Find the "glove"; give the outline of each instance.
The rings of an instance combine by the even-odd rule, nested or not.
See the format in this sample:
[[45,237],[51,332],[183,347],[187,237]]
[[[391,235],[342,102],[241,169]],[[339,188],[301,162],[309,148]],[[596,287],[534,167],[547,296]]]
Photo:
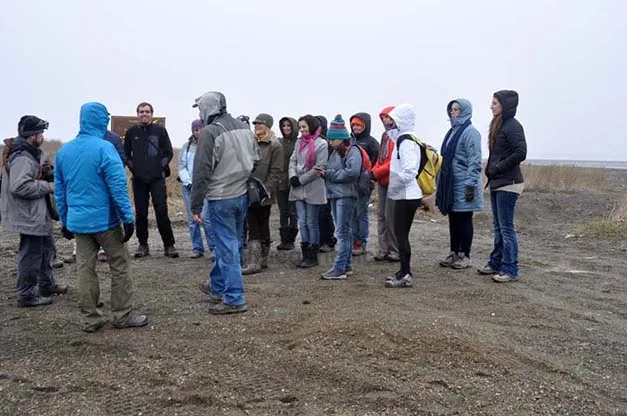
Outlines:
[[185,185],[186,189],[189,191],[191,191],[192,187],[192,186],[191,182],[190,184]]
[[301,184],[298,177],[296,176],[294,176],[290,178],[290,183],[292,187],[297,187],[301,185]]
[[475,188],[471,186],[466,186],[465,193],[465,201],[467,202],[471,202],[474,200],[475,194]]
[[70,231],[68,230],[66,226],[62,226],[61,232],[64,238],[70,240],[74,239],[74,234]]
[[125,223],[123,224],[124,234],[122,239],[122,243],[125,243],[129,241],[132,236],[134,232],[134,223],[132,222],[130,223]]

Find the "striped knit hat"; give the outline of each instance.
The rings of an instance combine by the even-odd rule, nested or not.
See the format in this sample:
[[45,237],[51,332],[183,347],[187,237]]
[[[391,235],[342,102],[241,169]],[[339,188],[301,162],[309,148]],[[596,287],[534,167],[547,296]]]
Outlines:
[[339,113],[331,122],[328,130],[327,137],[330,140],[349,140],[350,136],[346,127],[345,122]]

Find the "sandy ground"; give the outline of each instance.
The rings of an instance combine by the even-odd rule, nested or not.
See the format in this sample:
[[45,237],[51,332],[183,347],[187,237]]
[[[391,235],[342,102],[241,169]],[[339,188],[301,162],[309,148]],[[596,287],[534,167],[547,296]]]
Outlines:
[[[211,265],[206,259],[193,260],[185,223],[174,220],[181,259],[164,259],[154,225],[151,231],[153,257],[133,261],[136,309],[151,315],[151,325],[140,330],[116,330],[110,327],[95,335],[80,332],[76,291],[56,300],[53,306],[35,309],[16,309],[14,292],[16,236],[0,234],[0,269],[0,414],[7,415],[265,415],[627,415],[627,284],[627,241],[618,239],[565,238],[580,223],[606,215],[612,204],[624,195],[625,172],[615,174],[616,190],[606,192],[561,194],[526,192],[520,200],[517,222],[520,234],[521,281],[501,286],[471,270],[457,271],[439,268],[437,261],[447,253],[448,229],[446,219],[418,219],[412,227],[414,287],[410,289],[385,289],[384,277],[395,271],[396,264],[374,262],[371,255],[354,259],[355,275],[343,282],[320,281],[318,275],[329,267],[334,255],[321,255],[321,266],[305,271],[294,268],[298,255],[273,252],[268,271],[245,279],[249,313],[218,318],[207,313],[206,297],[197,289]],[[477,216],[473,261],[477,267],[484,264],[492,244],[490,208]],[[58,279],[76,288],[76,266],[66,266],[57,273]],[[109,280],[107,264],[98,265],[105,299],[109,299]],[[58,238],[60,255],[71,253],[71,242]],[[376,249],[375,227],[371,225],[371,250]]]

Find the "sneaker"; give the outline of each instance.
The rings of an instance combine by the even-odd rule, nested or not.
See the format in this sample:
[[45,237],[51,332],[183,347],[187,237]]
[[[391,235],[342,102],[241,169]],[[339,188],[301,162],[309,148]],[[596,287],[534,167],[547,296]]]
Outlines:
[[203,253],[194,251],[190,258],[192,259],[196,259],[201,258],[205,255]]
[[469,257],[465,256],[458,256],[456,260],[452,263],[451,268],[457,270],[465,269],[471,267],[471,261]]
[[327,243],[323,243],[319,248],[319,252],[325,253],[334,251],[336,249]]
[[496,275],[493,275],[492,278],[493,281],[499,283],[503,283],[514,282],[518,281],[518,277],[512,276],[502,272],[501,272]]
[[75,264],[76,262],[76,256],[74,253],[73,255],[69,257],[64,259],[63,262],[66,264]]
[[131,315],[127,320],[121,323],[115,323],[114,326],[115,328],[120,329],[135,328],[142,327],[148,324],[148,317],[145,315]]
[[380,251],[374,256],[374,260],[377,261],[384,261],[388,259],[388,253],[385,253],[381,251]]
[[352,267],[353,266],[348,266],[345,270],[345,274],[348,276],[352,276],[354,273]]
[[395,280],[400,279],[404,276],[403,275],[401,271],[397,271],[393,276],[390,276],[386,277],[386,280]]
[[439,262],[440,267],[452,267],[453,264],[458,260],[458,256],[457,253],[451,252],[445,259]]
[[352,255],[355,256],[359,256],[365,253],[363,249],[361,240],[356,240],[353,245]]
[[168,246],[164,248],[164,254],[166,257],[173,258],[178,258],[179,256],[179,254],[174,246]]
[[89,324],[83,327],[82,330],[87,333],[94,333],[100,330],[106,326],[107,322],[106,320],[102,320],[104,321],[99,321],[95,323],[91,324]]
[[494,269],[488,264],[487,263],[484,267],[476,269],[479,274],[486,275],[494,275],[499,273],[499,271]]
[[399,254],[395,252],[392,252],[387,255],[387,260],[390,262],[400,262],[400,256]]
[[336,270],[334,268],[321,275],[322,280],[343,280],[347,278],[347,276],[346,272],[342,271]]
[[136,258],[141,258],[145,257],[150,256],[150,253],[148,245],[142,245],[140,244],[134,254],[135,259]]
[[64,295],[68,293],[69,288],[66,284],[66,286],[60,286],[56,284],[55,284],[50,287],[45,289],[40,289],[40,296],[46,298],[55,295]]
[[392,288],[407,288],[412,287],[412,276],[409,274],[407,274],[400,278],[401,279],[386,280],[385,285],[385,287]]
[[216,315],[226,315],[231,314],[242,313],[247,311],[247,304],[237,305],[232,305],[223,303],[219,303],[208,308],[209,313]]
[[17,304],[17,306],[21,308],[28,307],[33,307],[44,306],[49,305],[53,303],[53,301],[51,297],[43,297],[39,296],[32,299],[26,300],[22,299],[18,299]]

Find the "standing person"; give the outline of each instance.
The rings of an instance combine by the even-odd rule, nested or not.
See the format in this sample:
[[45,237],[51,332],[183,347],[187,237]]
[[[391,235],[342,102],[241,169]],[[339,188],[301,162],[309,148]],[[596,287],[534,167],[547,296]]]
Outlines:
[[390,111],[394,110],[394,106],[390,106],[383,109],[380,114],[380,118],[386,131],[382,134],[378,158],[372,170],[372,177],[377,185],[377,190],[378,246],[379,244],[378,253],[374,256],[375,261],[382,261],[387,260],[391,262],[397,262],[401,260],[398,253],[398,243],[394,231],[394,200],[388,198],[388,188],[390,177],[390,165],[395,146],[393,141],[388,136],[387,131],[393,127],[394,122],[389,116]]
[[3,155],[0,208],[3,227],[5,231],[19,233],[20,238],[17,265],[17,278],[16,291],[18,307],[34,307],[52,304],[52,295],[67,293],[69,287],[56,285],[53,264],[56,249],[53,236],[53,213],[51,197],[55,187],[48,175],[42,175],[41,161],[42,153],[41,146],[44,140],[44,132],[48,127],[48,122],[32,115],[24,115],[18,123],[18,137],[6,140]]
[[[334,251],[337,243],[337,239],[335,236],[335,226],[331,208],[331,203],[328,199],[327,204],[320,207],[319,218],[320,242],[319,252],[324,253]],[[321,132],[320,136],[328,143],[328,152],[329,158],[334,150],[333,148],[327,139],[328,123],[327,119],[322,115],[317,115],[316,117],[320,123]]]
[[524,188],[524,180],[520,165],[526,158],[527,146],[523,127],[515,117],[519,100],[518,92],[509,90],[502,90],[494,93],[491,106],[493,117],[490,127],[489,138],[489,156],[486,168],[486,174],[490,191],[494,230],[494,249],[490,255],[487,265],[479,270],[480,274],[491,275],[494,282],[503,283],[517,281],[519,272],[518,259],[518,244],[514,222],[516,203]]
[[[191,127],[192,133],[186,144],[184,144],[180,152],[178,165],[179,173],[178,180],[181,182],[183,195],[187,213],[190,236],[192,244],[192,254],[190,258],[195,259],[203,257],[205,252],[202,238],[201,225],[195,222],[191,210],[191,203],[190,198],[193,181],[192,178],[194,158],[196,154],[200,133],[203,127],[202,120],[198,119],[192,122]],[[202,227],[204,231],[207,243],[207,249],[213,253],[215,246],[213,232],[208,214],[208,202],[205,201],[202,213]]]
[[139,244],[134,256],[138,258],[149,256],[150,252],[148,242],[148,206],[149,198],[151,196],[159,231],[164,247],[165,257],[176,258],[180,255],[175,248],[175,241],[168,214],[166,180],[170,173],[169,164],[173,156],[172,146],[167,130],[162,126],[153,122],[153,106],[146,102],[141,102],[137,107],[138,124],[131,127],[126,132],[124,146],[129,168],[133,176],[132,180],[136,215],[137,215],[137,236]]
[[85,320],[84,332],[94,332],[103,328],[108,321],[101,308],[99,278],[96,272],[97,255],[99,247],[104,248],[111,272],[111,312],[114,327],[119,329],[141,327],[148,323],[147,315],[132,315],[132,282],[130,276],[130,256],[126,243],[134,233],[134,217],[128,194],[126,176],[122,162],[113,145],[102,139],[105,134],[110,117],[105,106],[99,103],[92,102],[82,105],[80,113],[80,131],[76,138],[61,147],[56,156],[55,193],[64,237],[77,240],[77,258],[80,308]]
[[291,186],[289,200],[295,202],[298,217],[301,236],[301,246],[302,258],[296,267],[307,268],[318,265],[318,251],[320,238],[318,216],[321,206],[327,203],[325,183],[323,179],[315,168],[326,165],[328,158],[328,147],[326,141],[320,137],[321,130],[319,120],[311,115],[305,115],[298,119],[301,136],[296,143],[294,153],[290,159],[289,172]]
[[[360,191],[353,219],[352,229],[353,235],[353,247],[352,254],[358,256],[367,253],[367,247],[369,232],[369,223],[368,208],[374,187],[371,181],[371,186],[366,190]],[[368,154],[372,166],[374,166],[378,159],[379,149],[379,143],[370,135],[371,127],[371,116],[367,113],[362,112],[354,115],[350,118],[351,131],[355,139],[356,144],[365,149]]]
[[483,210],[483,199],[481,175],[482,166],[481,147],[481,135],[471,124],[472,110],[471,103],[465,99],[457,99],[447,104],[447,112],[450,118],[451,128],[445,136],[441,150],[443,161],[437,182],[436,205],[442,214],[449,216],[450,246],[450,254],[440,262],[440,266],[452,268],[458,270],[471,267],[470,254],[474,231],[473,224],[473,212]]
[[263,182],[271,196],[258,204],[249,207],[247,215],[247,221],[249,229],[249,243],[248,247],[250,255],[248,264],[241,271],[245,275],[258,273],[268,267],[267,263],[271,245],[270,230],[270,219],[271,209],[283,172],[283,147],[272,130],[273,118],[268,114],[260,113],[253,122],[255,135],[259,149],[259,163],[251,175]]
[[284,117],[279,122],[282,138],[278,138],[283,148],[283,157],[284,161],[282,178],[280,182],[277,194],[277,201],[280,213],[280,230],[279,228],[281,242],[277,247],[278,250],[293,250],[296,237],[298,233],[298,220],[296,214],[294,203],[289,201],[290,184],[289,177],[289,161],[293,153],[298,136],[298,123],[295,119],[288,117]]
[[345,122],[339,114],[331,123],[327,136],[334,150],[330,157],[326,167],[315,167],[319,174],[325,178],[327,195],[330,201],[339,239],[339,250],[332,268],[321,276],[323,280],[337,280],[346,279],[347,275],[352,275],[352,237],[351,224],[358,197],[358,183],[362,168],[361,151],[355,146],[351,146],[351,138],[345,126]]
[[388,188],[388,198],[394,200],[395,211],[394,216],[395,224],[394,231],[398,240],[400,260],[400,270],[386,280],[385,286],[395,288],[411,287],[413,278],[410,267],[411,253],[411,248],[409,240],[409,235],[416,211],[420,205],[423,194],[416,179],[421,161],[421,151],[419,146],[410,136],[414,134],[415,122],[415,113],[413,107],[407,104],[401,104],[393,109],[389,114],[393,124],[388,134],[395,144],[396,150],[392,157],[390,165],[390,180]]
[[216,247],[214,264],[210,272],[208,281],[201,284],[200,289],[207,295],[212,305],[208,311],[213,314],[222,315],[245,312],[247,308],[244,293],[240,255],[243,226],[248,207],[247,183],[255,164],[259,161],[258,146],[251,130],[242,122],[233,118],[227,111],[226,98],[221,92],[207,92],[195,100],[194,107],[198,107],[200,118],[205,126],[202,130],[194,162],[193,179],[191,198],[192,213],[196,222],[200,224],[204,201],[208,200],[210,221],[214,229]]

